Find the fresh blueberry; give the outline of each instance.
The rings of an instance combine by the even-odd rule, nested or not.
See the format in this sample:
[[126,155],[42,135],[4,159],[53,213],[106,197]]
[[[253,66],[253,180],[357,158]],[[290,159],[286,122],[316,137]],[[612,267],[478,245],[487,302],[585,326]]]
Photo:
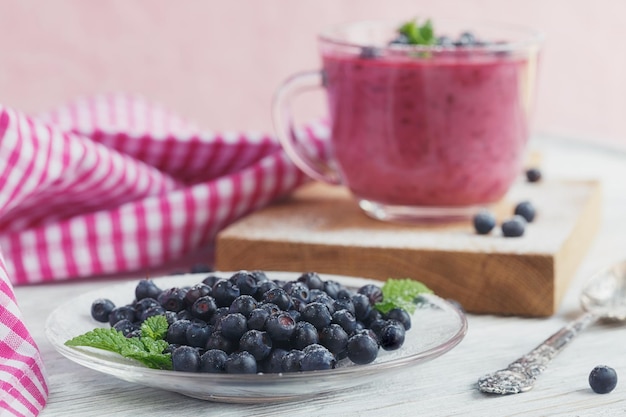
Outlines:
[[264,271],[260,270],[253,270],[255,271],[250,271],[250,273],[255,279],[257,283],[257,284],[269,281],[269,279]]
[[138,329],[138,326],[137,326],[132,322],[127,319],[123,319],[118,321],[111,327],[116,330],[120,332],[125,336],[127,336],[132,332]]
[[321,277],[315,272],[305,272],[296,280],[303,283],[311,290],[323,290],[324,286],[324,283]]
[[263,294],[263,302],[267,303],[271,303],[277,305],[279,309],[284,310],[288,310],[292,303],[291,298],[283,288],[278,287],[269,290]]
[[247,320],[247,325],[248,329],[253,330],[265,330],[265,325],[266,321],[270,314],[267,310],[260,308],[256,308],[252,310]]
[[533,183],[541,181],[542,175],[541,171],[537,168],[528,168],[525,173],[526,175],[527,181]]
[[255,298],[249,295],[241,295],[235,299],[231,304],[229,309],[230,313],[240,313],[246,317],[249,317],[250,313],[257,307],[257,302]]
[[209,319],[208,323],[216,327],[223,318],[224,317],[230,313],[230,308],[228,307],[218,307],[214,314]]
[[186,343],[186,333],[187,329],[191,324],[191,320],[181,319],[183,320],[178,320],[171,324],[168,328],[165,339],[168,343],[182,345]]
[[295,330],[296,326],[295,320],[286,312],[284,312],[270,316],[266,322],[266,330],[270,336],[274,341],[286,341],[290,340]]
[[159,302],[166,310],[170,311],[179,312],[185,308],[185,301],[186,289],[174,287],[169,289],[162,291],[157,298]]
[[237,350],[238,346],[238,341],[233,341],[226,338],[222,335],[220,331],[214,331],[209,337],[206,344],[205,349],[207,350],[216,349],[221,350],[229,354]]
[[228,280],[218,280],[214,285],[212,289],[212,293],[218,307],[229,307],[236,297],[237,298],[240,294],[240,290],[232,281]]
[[115,309],[115,304],[110,300],[101,298],[94,301],[91,306],[91,317],[95,319],[96,321],[104,323],[109,322],[109,316],[111,312]]
[[150,317],[160,315],[165,315],[166,311],[163,307],[159,305],[155,305],[144,310],[139,314],[139,321],[142,322],[149,318]]
[[292,303],[291,307],[286,311],[289,313],[297,313],[299,314],[303,310],[307,303],[306,303],[301,300],[296,298],[292,298]]
[[193,319],[193,317],[187,309],[185,309],[178,312],[175,312],[166,310],[166,314],[169,312],[175,314],[177,319],[180,320],[189,320]]
[[260,361],[266,358],[270,353],[272,349],[272,341],[266,332],[257,330],[249,330],[243,334],[239,342],[239,346],[240,350],[246,351],[253,355],[256,360]]
[[147,279],[143,279],[138,282],[135,288],[135,296],[136,300],[140,300],[144,298],[148,298],[158,299],[159,294],[161,293],[161,289],[151,280]]
[[328,326],[332,322],[332,317],[330,312],[325,304],[317,302],[313,302],[306,305],[301,313],[301,319],[310,323],[318,329],[318,330]]
[[314,298],[310,300],[313,302],[318,302],[324,304],[328,309],[331,314],[332,315],[335,311],[335,301],[337,301],[331,298],[331,297],[324,293],[319,295],[318,295]]
[[189,346],[180,346],[173,351],[171,356],[172,360],[172,364],[173,370],[177,371],[190,372],[198,372],[200,365],[200,356],[198,350],[193,347]]
[[376,339],[377,341],[382,330],[388,323],[389,322],[385,319],[381,318],[370,323],[369,330],[375,334],[376,335]]
[[288,351],[282,359],[281,367],[283,372],[297,372],[301,371],[301,362],[304,355],[303,350],[293,349]]
[[352,297],[354,294],[352,291],[346,288],[341,288],[337,293],[337,297],[336,295],[335,299],[339,299],[352,298]]
[[535,217],[536,213],[535,208],[530,201],[524,201],[517,204],[514,211],[514,214],[522,216],[529,223],[533,221]]
[[225,363],[225,369],[226,373],[233,374],[253,374],[257,373],[257,363],[253,355],[248,352],[244,351],[239,351],[241,352],[236,352],[229,355]]
[[380,287],[372,284],[368,284],[358,289],[357,293],[362,294],[368,297],[370,305],[373,305],[377,303],[382,301],[383,297],[382,291]]
[[284,358],[287,353],[287,351],[281,348],[277,348],[272,350],[268,356],[264,360],[260,362],[261,371],[267,373],[279,373],[283,371],[282,364]]
[[356,319],[352,313],[346,309],[336,310],[333,314],[331,323],[340,325],[346,333],[351,334],[356,330]]
[[301,360],[300,365],[302,371],[308,371],[334,369],[336,366],[336,359],[332,353],[326,348],[317,344],[310,345],[303,350],[304,355]]
[[356,364],[367,364],[373,362],[377,356],[379,347],[378,343],[370,333],[366,331],[362,331],[357,333],[348,339],[347,350],[348,358]]
[[205,348],[208,340],[212,332],[212,327],[208,325],[204,322],[199,321],[195,321],[190,323],[186,330],[185,334],[186,338],[186,344],[193,347]]
[[496,220],[494,214],[486,210],[482,210],[473,217],[473,223],[475,231],[479,234],[484,235],[489,233],[494,228],[496,224]]
[[510,219],[503,222],[501,226],[502,232],[505,237],[519,237],[524,234],[527,221],[523,217],[519,215],[515,215]]
[[257,306],[266,311],[270,316],[278,314],[284,311],[277,306],[277,305],[273,303],[264,302]]
[[246,317],[239,313],[229,313],[221,319],[218,325],[219,329],[224,337],[230,340],[234,341],[238,341],[247,330],[247,322]]
[[343,298],[339,299],[336,299],[333,304],[334,309],[335,311],[342,310],[346,310],[352,314],[354,316],[355,312],[355,308],[351,298]]
[[355,309],[355,316],[358,321],[364,321],[369,315],[372,309],[368,296],[360,293],[352,295],[352,301],[354,305]]
[[142,333],[140,328],[135,327],[135,329],[126,334],[125,337],[130,338],[137,337],[141,337]]
[[211,295],[212,289],[211,287],[203,283],[199,283],[191,287],[187,291],[185,295],[185,305],[189,306],[193,305],[196,300],[202,297]]
[[402,324],[405,330],[409,330],[411,327],[411,317],[407,311],[401,308],[393,308],[384,315],[384,318],[398,321]]
[[279,288],[279,287],[274,281],[268,280],[267,281],[263,281],[258,283],[257,290],[254,296],[258,301],[262,301],[264,298],[264,294],[268,291],[275,288]]
[[317,344],[319,341],[319,335],[317,329],[310,323],[306,321],[301,321],[296,323],[295,327],[294,332],[291,339],[292,340],[293,348],[298,349],[303,349],[307,346],[313,344]]
[[216,312],[218,308],[214,298],[209,295],[198,297],[188,309],[191,316],[208,322]]
[[345,331],[340,325],[336,324],[330,324],[329,326],[321,330],[319,334],[319,344],[325,347],[332,353],[336,355],[346,350],[347,343],[348,339],[348,335]]
[[394,320],[389,320],[385,326],[381,329],[379,335],[378,333],[378,338],[381,348],[387,351],[396,350],[400,348],[404,342],[405,338],[405,329],[403,325],[399,322]]
[[223,373],[225,370],[225,363],[228,357],[228,355],[224,351],[217,349],[211,349],[204,352],[200,357],[200,362],[199,371],[207,373]]
[[211,274],[212,275],[209,275],[202,280],[202,283],[212,288],[218,281],[222,280],[223,279],[215,275]]
[[231,276],[230,280],[239,288],[240,294],[245,295],[254,295],[257,290],[257,280],[254,275],[247,271],[240,271]]
[[589,376],[589,382],[590,386],[595,393],[602,394],[610,393],[616,387],[618,378],[616,371],[612,368],[604,365],[600,365],[595,367],[591,372]]
[[139,316],[146,310],[150,308],[155,307],[157,306],[162,307],[160,303],[155,299],[150,297],[147,297],[140,300],[136,301],[133,305],[134,308],[137,316]]
[[165,315],[168,325],[168,326],[172,324],[180,318],[177,317],[177,313],[170,311],[165,311],[164,317]]
[[338,299],[338,295],[339,291],[343,288],[342,285],[335,281],[331,280],[328,280],[324,282],[323,290],[333,299]]
[[363,319],[363,323],[367,326],[370,326],[372,322],[383,318],[383,316],[381,312],[374,308],[371,308],[367,316]]
[[304,283],[296,281],[292,281],[287,284],[284,288],[287,293],[292,299],[296,299],[301,301],[306,304],[310,301],[310,290]]
[[135,321],[136,314],[134,308],[128,305],[120,306],[113,309],[109,314],[109,323],[112,327],[119,321],[125,319],[131,322]]

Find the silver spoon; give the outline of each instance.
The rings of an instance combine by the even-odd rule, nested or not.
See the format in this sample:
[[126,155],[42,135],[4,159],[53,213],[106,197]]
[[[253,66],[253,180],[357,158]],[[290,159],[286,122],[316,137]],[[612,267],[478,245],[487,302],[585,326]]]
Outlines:
[[579,300],[585,312],[577,318],[563,327],[530,352],[510,364],[507,368],[485,375],[478,380],[478,388],[481,392],[496,394],[514,394],[528,391],[533,388],[537,378],[547,367],[548,363],[559,353],[583,330],[590,325],[601,319],[616,321],[626,320],[626,260],[595,274],[584,287]]

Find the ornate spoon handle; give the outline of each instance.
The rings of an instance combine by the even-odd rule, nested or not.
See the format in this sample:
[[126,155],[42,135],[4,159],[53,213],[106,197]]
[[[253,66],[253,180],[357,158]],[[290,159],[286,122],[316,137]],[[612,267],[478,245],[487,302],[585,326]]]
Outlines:
[[530,390],[534,385],[537,377],[546,369],[549,362],[583,330],[598,319],[597,315],[587,312],[566,325],[559,330],[530,352],[513,362],[506,368],[484,376],[478,380],[478,389],[483,392],[497,394],[515,394]]

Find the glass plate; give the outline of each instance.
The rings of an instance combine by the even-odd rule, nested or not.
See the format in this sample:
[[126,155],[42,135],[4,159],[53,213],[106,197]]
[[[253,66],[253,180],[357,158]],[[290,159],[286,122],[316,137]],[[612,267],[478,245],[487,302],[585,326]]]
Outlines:
[[[284,401],[316,397],[325,393],[340,391],[371,383],[382,383],[392,374],[408,371],[413,371],[413,367],[436,358],[452,349],[464,338],[467,328],[466,316],[450,303],[434,295],[424,295],[418,308],[412,317],[412,327],[406,334],[405,342],[399,350],[388,352],[381,349],[375,362],[365,365],[354,365],[347,360],[341,361],[339,366],[332,370],[277,374],[217,374],[180,372],[151,369],[113,353],[85,347],[73,348],[64,345],[65,341],[95,328],[109,326],[92,320],[90,313],[91,303],[98,298],[109,298],[117,305],[125,305],[132,301],[137,280],[92,291],[69,301],[55,309],[46,321],[46,336],[58,352],[78,364],[129,382],[180,393],[195,398],[212,401],[236,403],[256,403]],[[197,284],[209,274],[204,273],[169,276],[153,279],[160,288]],[[380,281],[324,274],[323,280],[334,280],[352,288],[358,288],[366,284],[382,285]],[[299,275],[283,272],[267,272],[269,279],[290,280],[296,279]],[[215,273],[219,276],[228,277],[233,273],[226,272]]]

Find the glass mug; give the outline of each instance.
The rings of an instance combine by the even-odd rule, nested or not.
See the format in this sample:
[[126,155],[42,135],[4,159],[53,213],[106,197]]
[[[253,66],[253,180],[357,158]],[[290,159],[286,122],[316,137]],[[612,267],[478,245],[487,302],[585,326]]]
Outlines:
[[[535,90],[535,82],[542,37],[536,31],[505,25],[472,24],[434,21],[436,34],[458,37],[470,28],[477,38],[488,42],[477,42],[468,46],[421,46],[390,43],[397,35],[398,23],[370,21],[345,24],[331,28],[320,34],[318,39],[323,69],[298,73],[286,80],[277,90],[272,109],[276,134],[289,157],[300,169],[313,178],[327,183],[345,185],[358,201],[360,207],[371,217],[382,220],[414,222],[468,218],[478,210],[502,199],[522,171],[529,134],[529,116]],[[306,147],[295,134],[290,109],[292,102],[301,92],[314,87],[325,87],[329,112],[330,134],[330,160],[326,161],[305,152]]]

